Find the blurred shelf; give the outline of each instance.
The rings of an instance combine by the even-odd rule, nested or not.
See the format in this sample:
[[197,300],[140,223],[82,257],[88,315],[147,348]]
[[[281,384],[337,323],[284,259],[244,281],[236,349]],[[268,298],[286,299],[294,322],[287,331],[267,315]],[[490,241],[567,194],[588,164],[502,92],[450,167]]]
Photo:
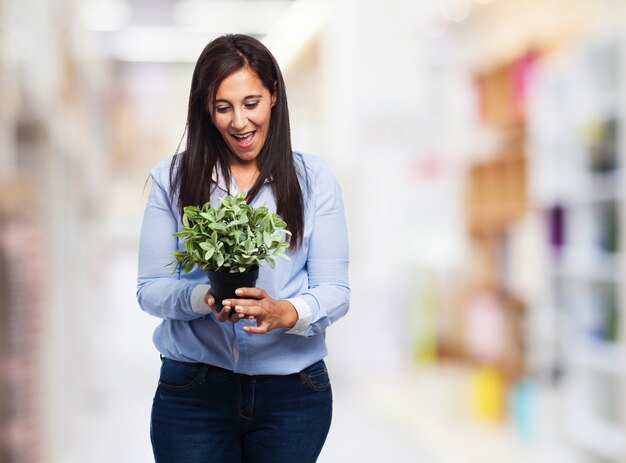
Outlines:
[[0,215],[33,215],[37,210],[39,198],[37,186],[33,181],[26,178],[14,177],[12,178],[0,178]]
[[561,256],[553,261],[548,272],[556,277],[584,280],[612,283],[620,283],[623,281],[620,262],[622,258],[619,254],[594,251],[585,252],[579,249],[563,248],[559,254]]
[[599,202],[606,202],[614,200],[621,200],[623,196],[620,185],[620,179],[621,173],[616,170],[612,170],[614,171],[601,173],[589,173],[583,176],[580,180],[572,182],[572,190],[570,194],[563,197],[563,202],[568,205],[573,206],[591,204]]
[[588,178],[589,192],[589,199],[593,201],[599,201],[622,198],[622,188],[620,183],[621,171],[615,170],[610,172],[590,174]]
[[600,420],[590,418],[586,416],[574,415],[567,428],[568,435],[580,446],[611,461],[616,461],[621,462],[626,461],[626,437],[621,426],[613,425]]
[[557,328],[548,331],[539,326],[533,327],[530,339],[554,337],[554,345],[564,364],[561,391],[567,398],[567,406],[553,411],[554,418],[565,430],[564,443],[574,449],[583,463],[596,462],[625,463],[626,456],[626,288],[623,271],[626,255],[620,251],[626,241],[625,169],[626,151],[625,111],[626,107],[626,36],[619,30],[582,42],[563,55],[564,61],[546,59],[539,68],[529,110],[528,136],[531,195],[546,226],[546,243],[549,281],[543,298],[548,303],[533,307],[539,313],[551,310]]
[[[354,395],[363,405],[365,410],[401,438],[410,440],[419,448],[434,457],[434,462],[493,463],[581,463],[565,448],[553,439],[538,439],[522,435],[509,420],[496,421],[482,420],[472,415],[470,402],[472,378],[472,369],[466,365],[446,364],[428,365],[362,383]],[[551,407],[551,400],[544,400],[545,394],[541,394],[541,407]],[[551,427],[551,423],[534,423],[538,426]]]
[[604,372],[622,377],[626,377],[626,370],[623,365],[626,365],[626,348],[620,344],[599,340],[581,340],[567,351],[567,359],[573,364],[578,367]]

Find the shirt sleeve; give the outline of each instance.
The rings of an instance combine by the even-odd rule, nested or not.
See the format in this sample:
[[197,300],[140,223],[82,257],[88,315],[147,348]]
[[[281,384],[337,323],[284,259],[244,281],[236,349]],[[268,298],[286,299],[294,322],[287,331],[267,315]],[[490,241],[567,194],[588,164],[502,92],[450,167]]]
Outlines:
[[313,224],[307,256],[307,269],[309,280],[309,290],[290,300],[298,312],[299,321],[286,333],[296,335],[311,336],[324,332],[326,328],[346,314],[349,308],[350,290],[348,274],[349,256],[348,237],[341,188],[329,170],[325,167],[316,176],[313,186]]
[[137,298],[141,309],[154,316],[164,319],[191,320],[205,316],[211,312],[211,308],[204,301],[204,295],[209,288],[208,285],[180,279],[180,269],[168,265],[173,259],[173,251],[177,249],[178,239],[172,235],[178,228],[177,219],[172,209],[167,193],[155,175],[151,174],[152,184],[144,212],[139,244]]

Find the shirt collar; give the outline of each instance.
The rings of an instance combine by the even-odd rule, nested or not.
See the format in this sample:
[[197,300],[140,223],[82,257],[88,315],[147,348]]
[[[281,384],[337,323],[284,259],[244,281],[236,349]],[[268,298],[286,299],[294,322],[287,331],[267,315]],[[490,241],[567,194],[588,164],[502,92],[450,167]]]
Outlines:
[[[224,192],[229,193],[225,180],[221,174],[221,170],[217,164],[213,169],[212,176],[212,180],[216,186],[223,190]],[[274,179],[270,176],[264,180],[264,184],[268,184]],[[230,182],[231,184],[236,190],[236,184],[233,179],[231,174]]]

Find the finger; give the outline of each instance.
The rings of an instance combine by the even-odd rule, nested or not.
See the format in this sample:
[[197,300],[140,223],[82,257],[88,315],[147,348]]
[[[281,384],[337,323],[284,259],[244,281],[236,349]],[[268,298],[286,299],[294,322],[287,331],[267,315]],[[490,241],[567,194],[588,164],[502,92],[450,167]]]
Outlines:
[[243,288],[238,288],[235,292],[236,295],[242,297],[247,297],[257,299],[261,299],[267,297],[267,293],[263,289],[254,287],[241,287]]
[[205,303],[211,307],[215,305],[215,300],[212,294],[209,289],[205,295],[204,300]]
[[239,314],[234,311],[234,309],[231,309],[231,312],[228,317],[228,320],[233,323],[236,323],[244,317],[244,315],[243,314]]
[[270,327],[269,323],[265,322],[261,322],[258,326],[249,326],[249,325],[244,327],[244,331],[251,334],[264,334],[268,332]]
[[223,308],[221,312],[220,310],[219,313],[216,309],[216,315],[219,322],[225,322],[227,318],[226,316],[225,318],[225,312]]
[[256,305],[259,303],[259,299],[227,299],[222,302],[223,306],[228,306],[235,307],[240,306],[242,307]]
[[216,314],[219,321],[222,322],[229,320],[231,314],[232,308],[229,306],[223,306],[222,310],[218,312],[216,308]]
[[224,318],[230,322],[235,323],[236,323],[244,317],[244,315],[236,312],[235,311],[234,307],[228,307],[229,310],[224,317]]
[[234,308],[229,306],[227,312],[224,308],[222,311],[224,314],[224,321],[229,321],[233,323],[237,323],[242,317],[243,319],[243,315],[236,313]]
[[257,306],[242,306],[238,305],[233,309],[237,313],[249,317],[257,318],[263,315],[265,312],[261,307]]

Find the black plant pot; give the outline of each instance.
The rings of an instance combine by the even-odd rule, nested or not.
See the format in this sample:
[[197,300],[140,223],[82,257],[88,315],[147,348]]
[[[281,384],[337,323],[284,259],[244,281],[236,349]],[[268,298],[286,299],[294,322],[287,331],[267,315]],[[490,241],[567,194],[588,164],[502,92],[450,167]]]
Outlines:
[[215,306],[219,312],[222,310],[222,301],[225,299],[236,298],[235,289],[243,287],[255,287],[259,272],[259,266],[254,266],[251,270],[241,273],[232,273],[207,270],[208,277],[211,287],[211,291],[215,299]]

